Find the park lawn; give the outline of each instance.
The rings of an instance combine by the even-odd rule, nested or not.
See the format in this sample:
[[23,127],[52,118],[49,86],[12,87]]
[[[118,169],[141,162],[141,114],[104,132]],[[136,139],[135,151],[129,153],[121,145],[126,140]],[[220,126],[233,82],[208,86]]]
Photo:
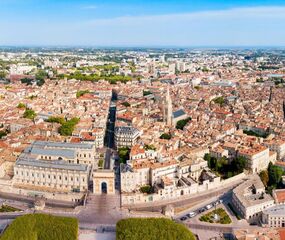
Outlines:
[[21,240],[78,240],[78,220],[74,218],[64,217],[59,217],[50,215],[42,214],[28,214],[23,216],[17,217],[12,223],[5,231],[0,240],[10,240],[14,239]]
[[194,235],[189,231],[187,227],[181,224],[176,223],[168,219],[162,218],[130,218],[128,219],[124,219],[119,221],[116,226],[116,240],[195,240]]
[[218,214],[220,218],[219,221],[215,222],[215,223],[226,224],[230,224],[232,222],[229,216],[225,210],[221,208],[216,209],[200,217],[199,220],[205,222],[214,223],[213,219],[214,218],[214,214]]

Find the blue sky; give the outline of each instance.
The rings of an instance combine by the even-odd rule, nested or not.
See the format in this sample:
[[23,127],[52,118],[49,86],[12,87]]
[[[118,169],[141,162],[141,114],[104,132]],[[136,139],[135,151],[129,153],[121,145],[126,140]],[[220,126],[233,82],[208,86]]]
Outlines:
[[112,0],[99,1],[59,0],[0,0],[0,45],[76,45],[99,46],[285,46],[285,0],[187,0],[163,0]]

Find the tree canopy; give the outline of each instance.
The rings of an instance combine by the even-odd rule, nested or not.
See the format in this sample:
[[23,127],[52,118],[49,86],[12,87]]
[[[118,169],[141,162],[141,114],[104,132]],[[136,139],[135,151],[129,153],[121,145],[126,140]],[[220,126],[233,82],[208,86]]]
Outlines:
[[170,135],[172,134],[167,133],[163,133],[160,137],[160,139],[163,139],[170,140],[172,136]]
[[189,116],[188,118],[178,121],[176,125],[176,129],[178,129],[183,130],[184,128],[191,119]]
[[78,92],[77,90],[76,97],[78,98],[84,95],[85,94],[89,93],[91,91],[87,90],[79,90]]
[[122,147],[118,149],[118,152],[120,163],[126,163],[127,160],[129,160],[130,148],[126,147]]
[[25,104],[20,102],[17,106],[17,108],[21,109],[26,108],[26,105]]
[[80,120],[81,119],[74,117],[76,118],[73,118],[69,120],[62,123],[60,124],[62,124],[59,129],[59,131],[60,135],[65,136],[71,136],[73,132],[76,125]]
[[209,154],[205,154],[204,158],[208,163],[208,167],[212,170],[218,173],[224,178],[229,178],[238,174],[242,173],[246,167],[247,163],[247,159],[243,156],[239,156],[230,161],[230,160],[225,157],[218,159],[214,157],[213,157],[208,153]]
[[23,115],[24,118],[30,119],[34,119],[36,116],[36,114],[34,110],[30,109],[26,109]]
[[284,170],[280,167],[273,165],[270,161],[268,168],[268,174],[269,178],[268,185],[273,187],[274,188],[278,187],[281,183],[283,173],[284,175]]
[[19,239],[20,240],[49,240],[53,239],[64,240],[78,240],[78,220],[75,218],[63,217],[59,217],[50,215],[40,214],[28,214],[23,216],[17,217],[12,223],[6,230],[0,239],[3,240]]
[[225,100],[224,97],[220,96],[221,97],[218,97],[213,100],[214,102],[215,103],[221,105],[221,106],[225,104]]
[[168,219],[162,218],[132,218],[128,219],[124,219],[119,221],[116,226],[116,239],[119,240],[194,240],[195,238],[193,234],[188,230],[186,226],[174,222]]
[[6,72],[2,71],[0,71],[0,79],[2,79],[6,78],[6,74],[7,76]]

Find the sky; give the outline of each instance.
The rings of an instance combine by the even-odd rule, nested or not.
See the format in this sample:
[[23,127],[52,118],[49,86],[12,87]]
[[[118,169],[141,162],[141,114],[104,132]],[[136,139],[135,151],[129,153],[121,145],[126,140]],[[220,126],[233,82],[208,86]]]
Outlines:
[[77,0],[0,0],[0,45],[17,46],[99,46],[138,47],[172,47],[223,46],[285,46],[285,0],[175,0],[106,0],[102,1],[96,0],[87,0],[83,1]]

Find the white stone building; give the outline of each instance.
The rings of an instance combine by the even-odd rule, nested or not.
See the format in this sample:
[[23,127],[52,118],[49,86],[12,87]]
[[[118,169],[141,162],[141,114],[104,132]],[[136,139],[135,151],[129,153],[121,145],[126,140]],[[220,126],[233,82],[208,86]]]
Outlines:
[[261,220],[262,211],[274,205],[274,200],[270,195],[265,193],[265,188],[258,175],[254,175],[251,179],[241,184],[233,190],[232,198],[232,202],[237,211],[247,220],[250,222],[255,222]]
[[285,226],[285,204],[281,204],[279,205],[273,206],[268,209],[264,210],[262,214],[262,221],[263,225],[267,227],[280,228],[284,228]]
[[114,132],[115,140],[115,145],[117,149],[123,147],[130,147],[134,146],[137,142],[138,138],[140,137],[142,133],[137,129],[133,127],[127,126],[122,126],[120,127],[115,127],[115,134]]

